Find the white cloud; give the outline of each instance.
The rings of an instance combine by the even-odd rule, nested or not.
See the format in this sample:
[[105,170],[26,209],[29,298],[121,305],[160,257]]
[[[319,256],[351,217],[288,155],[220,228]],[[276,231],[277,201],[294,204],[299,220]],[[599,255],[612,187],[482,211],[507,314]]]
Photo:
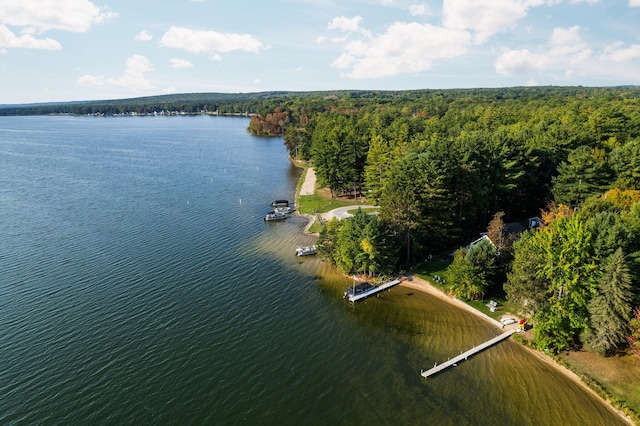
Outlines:
[[555,28],[550,41],[551,47],[549,54],[550,57],[563,61],[563,60],[572,65],[580,62],[588,58],[592,54],[592,50],[583,41],[579,34],[580,28],[579,26],[574,26],[569,28]]
[[153,66],[146,57],[139,55],[131,55],[126,62],[126,67],[123,75],[116,79],[110,79],[109,82],[114,85],[124,87],[135,90],[142,90],[151,88],[151,82],[146,78],[145,73],[153,71]]
[[250,35],[246,34],[238,34],[220,33],[213,31],[208,31],[194,30],[182,27],[172,26],[163,36],[161,40],[161,46],[166,47],[182,49],[193,53],[208,52],[227,52],[236,50],[240,50],[254,53],[259,51],[264,46],[261,42]]
[[173,94],[177,92],[177,90],[175,87],[171,86],[166,88],[161,91],[162,94]]
[[395,23],[388,27],[386,33],[365,41],[354,41],[347,44],[344,53],[332,63],[332,66],[342,69],[351,69],[344,76],[358,79],[384,77],[407,73],[415,73],[430,69],[436,60],[455,57],[465,53],[470,42],[470,35],[466,32],[437,27],[428,24],[408,23]]
[[0,5],[0,24],[27,28],[29,32],[42,32],[52,29],[76,32],[87,32],[93,24],[99,23],[118,15],[107,8],[97,6],[88,0],[1,0]]
[[151,82],[146,78],[145,74],[154,70],[153,65],[149,62],[147,58],[141,55],[132,55],[127,60],[125,70],[122,76],[108,79],[103,76],[96,76],[86,75],[79,78],[76,83],[82,86],[99,86],[107,84],[123,87],[133,90],[143,90],[152,88]]
[[580,27],[575,26],[568,28],[555,28],[551,36],[546,50],[536,53],[523,49],[513,50],[505,49],[495,63],[496,72],[503,75],[526,74],[546,70],[564,70],[565,75],[569,77],[575,74],[573,67],[585,63],[592,55],[592,51],[582,39],[579,33]]
[[629,7],[640,7],[640,0],[629,0]]
[[410,14],[413,16],[431,16],[431,12],[430,11],[427,4],[414,4],[409,7]]
[[640,44],[635,44],[628,47],[621,47],[625,44],[621,42],[617,42],[613,44],[606,47],[603,54],[598,58],[603,61],[608,61],[618,63],[623,63],[632,61],[636,59],[640,59]]
[[218,61],[222,60],[221,56],[219,54],[215,54],[210,57],[210,60],[217,61]]
[[152,40],[153,36],[153,34],[152,34],[146,30],[141,30],[135,37],[134,36],[135,40],[142,41],[148,41]]
[[357,16],[353,18],[347,18],[343,16],[332,18],[327,27],[330,30],[338,29],[347,32],[357,32],[362,18],[361,16]]
[[57,50],[61,49],[62,47],[59,42],[53,39],[46,37],[48,38],[39,39],[34,37],[30,34],[22,34],[21,36],[17,36],[8,28],[4,25],[0,25],[0,48],[30,48],[34,49]]
[[527,74],[544,69],[547,65],[547,57],[542,54],[535,54],[526,49],[520,49],[518,50],[505,50],[495,63],[495,68],[496,72],[502,75]]
[[193,63],[183,59],[173,58],[169,60],[171,64],[171,67],[176,69],[185,68],[189,68],[193,67]]
[[543,5],[546,0],[443,0],[443,26],[452,30],[471,31],[474,35],[474,42],[481,43],[487,41],[490,37],[511,27],[518,21],[527,15],[529,7]]
[[97,76],[85,75],[81,77],[75,82],[80,86],[100,86],[105,84],[105,78],[101,76]]
[[[346,33],[359,33],[367,37],[371,37],[371,33],[368,31],[360,27],[360,23],[362,19],[361,15],[353,18],[347,18],[343,16],[332,18],[327,27],[328,30],[340,30]],[[337,39],[333,39],[334,42],[338,42],[342,41],[348,37],[348,34],[343,37]]]

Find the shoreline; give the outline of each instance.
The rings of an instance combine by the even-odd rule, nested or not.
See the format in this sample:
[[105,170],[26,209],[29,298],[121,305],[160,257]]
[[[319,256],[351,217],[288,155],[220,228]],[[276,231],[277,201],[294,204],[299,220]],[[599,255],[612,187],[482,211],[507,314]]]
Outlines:
[[[579,376],[568,368],[560,364],[551,357],[524,344],[519,344],[526,350],[541,361],[552,367],[558,372],[601,401],[622,419],[622,420],[631,425],[637,425],[632,419],[619,409],[613,405],[613,403],[599,394],[585,383]],[[481,312],[460,300],[449,296],[441,290],[433,285],[427,280],[412,274],[411,281],[405,280],[399,284],[402,286],[423,292],[441,299],[462,309],[464,309],[491,324],[498,329],[503,329],[502,323]],[[296,191],[295,198],[296,204],[304,189],[306,194],[315,192],[315,174],[312,168],[305,168],[297,164],[291,159],[293,164],[304,169],[303,175],[301,178],[302,182],[298,187]],[[305,227],[303,233],[308,234],[308,230],[317,218],[305,214],[304,216],[308,218],[308,223]],[[519,325],[515,324],[504,328],[510,327],[514,328]],[[312,176],[309,176],[309,169],[311,169]]]
[[[557,362],[551,357],[543,353],[521,343],[522,347],[541,361],[552,367],[557,371],[578,385],[583,389],[600,400],[612,410],[626,422],[631,425],[637,425],[632,419],[615,406],[608,400],[600,395],[590,387],[575,373]],[[466,310],[497,327],[502,329],[502,323],[490,317],[456,298],[453,298],[447,295],[441,290],[433,286],[429,281],[414,275],[412,275],[411,281],[407,280],[403,281],[400,286],[423,292],[441,299],[449,303]],[[515,324],[510,327],[515,327]]]

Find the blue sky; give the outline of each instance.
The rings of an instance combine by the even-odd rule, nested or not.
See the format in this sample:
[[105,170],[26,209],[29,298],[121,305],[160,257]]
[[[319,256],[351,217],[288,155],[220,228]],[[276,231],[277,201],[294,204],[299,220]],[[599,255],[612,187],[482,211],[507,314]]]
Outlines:
[[251,92],[275,90],[306,91],[344,89],[376,89],[389,90],[554,85],[610,86],[631,84],[640,85],[640,0],[244,0],[108,0],[1,0],[0,5],[0,104],[124,98],[171,93],[206,92]]

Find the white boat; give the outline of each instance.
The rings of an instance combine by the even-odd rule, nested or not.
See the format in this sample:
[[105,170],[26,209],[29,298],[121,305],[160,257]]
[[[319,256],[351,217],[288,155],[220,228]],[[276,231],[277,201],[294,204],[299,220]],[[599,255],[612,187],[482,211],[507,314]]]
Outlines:
[[275,200],[271,203],[271,207],[275,208],[278,207],[289,207],[290,205],[288,200],[287,200],[281,199],[283,200]]
[[274,221],[283,220],[287,218],[287,215],[283,213],[278,213],[274,211],[272,211],[267,214],[264,218],[265,221]]
[[291,207],[287,206],[288,207],[275,207],[273,211],[276,213],[288,214],[292,213],[292,211]]
[[312,255],[316,254],[316,247],[315,245],[309,246],[300,246],[298,245],[296,249],[296,256],[303,256]]

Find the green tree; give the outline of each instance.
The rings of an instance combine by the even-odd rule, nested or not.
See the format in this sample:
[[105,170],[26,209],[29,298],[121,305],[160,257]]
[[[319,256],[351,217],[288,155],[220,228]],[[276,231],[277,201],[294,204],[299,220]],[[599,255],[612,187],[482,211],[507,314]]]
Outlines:
[[393,235],[400,237],[406,252],[406,261],[412,263],[414,254],[441,248],[444,243],[448,243],[460,234],[453,214],[455,202],[452,198],[447,185],[454,179],[454,171],[447,159],[452,155],[443,145],[439,147],[429,147],[424,152],[408,154],[397,163],[385,188],[380,201],[380,215],[382,220],[390,226]]
[[640,139],[635,139],[628,142],[622,146],[613,150],[610,155],[612,167],[615,173],[617,179],[615,185],[618,188],[623,190],[630,189],[640,190]]
[[364,230],[361,245],[362,250],[361,255],[362,259],[358,259],[358,263],[362,265],[362,269],[367,272],[369,276],[380,275],[388,275],[395,269],[398,258],[397,253],[394,246],[394,242],[389,233],[388,229],[382,221],[378,219],[378,215],[371,215]]
[[602,276],[598,284],[597,293],[588,303],[588,310],[590,317],[590,326],[582,338],[584,343],[592,350],[602,355],[609,354],[623,343],[628,332],[628,323],[631,318],[631,303],[633,298],[631,276],[622,249],[618,248],[604,263]]
[[558,168],[558,174],[553,180],[553,186],[552,191],[556,202],[575,207],[587,198],[591,196],[598,195],[606,191],[613,184],[613,174],[609,164],[604,150],[594,148],[592,149],[587,146],[581,146],[569,154],[567,161],[562,163]]
[[539,348],[554,352],[564,349],[573,343],[582,331],[586,329],[588,316],[587,305],[594,293],[597,285],[596,266],[591,250],[591,235],[581,217],[576,214],[569,218],[560,218],[536,233],[544,253],[540,263],[536,267],[536,276],[548,280],[549,286],[546,292],[549,303],[543,306],[535,315],[534,339]]
[[342,226],[344,222],[334,218],[327,222],[320,232],[316,245],[317,249],[318,255],[332,262],[333,264],[337,264],[339,250],[338,237]]
[[337,114],[318,117],[317,123],[312,136],[312,154],[316,175],[320,185],[329,187],[332,194],[351,185],[349,181],[354,165],[353,147],[355,143],[353,137],[351,123],[347,117]]
[[393,164],[391,160],[391,148],[388,142],[379,134],[374,134],[371,139],[367,159],[367,164],[365,167],[365,178],[367,190],[367,196],[372,200],[379,200],[382,194],[384,187],[390,176]]
[[494,246],[489,239],[484,238],[471,247],[458,249],[455,253],[453,262],[448,267],[446,273],[447,281],[450,287],[454,292],[462,297],[472,300],[478,300],[483,299],[487,289],[490,285],[495,273],[495,263],[497,252]]
[[523,233],[519,239],[514,244],[514,258],[510,270],[507,274],[507,280],[503,286],[508,299],[520,313],[531,317],[549,303],[545,293],[550,286],[550,280],[539,273],[540,266],[544,260],[546,253],[542,243],[541,234],[535,230],[530,230]]

